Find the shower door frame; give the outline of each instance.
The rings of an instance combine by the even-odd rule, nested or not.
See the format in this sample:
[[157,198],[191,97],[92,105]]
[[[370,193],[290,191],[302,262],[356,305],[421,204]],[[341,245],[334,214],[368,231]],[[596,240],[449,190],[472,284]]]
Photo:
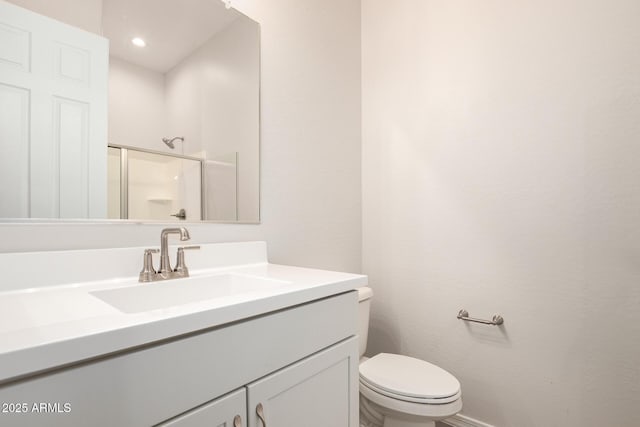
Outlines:
[[[150,154],[166,156],[184,160],[198,161],[200,165],[200,221],[204,221],[205,215],[205,205],[204,201],[205,193],[204,159],[178,154],[169,153],[160,151],[124,145],[112,143],[108,143],[108,148],[120,149],[120,219],[129,219],[128,214],[128,152],[129,150]],[[237,208],[236,215],[237,217]]]

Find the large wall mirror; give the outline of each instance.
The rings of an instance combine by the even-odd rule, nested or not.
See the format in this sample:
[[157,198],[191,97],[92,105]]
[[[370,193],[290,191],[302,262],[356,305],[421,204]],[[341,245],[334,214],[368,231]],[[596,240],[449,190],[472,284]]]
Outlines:
[[0,0],[0,203],[0,219],[75,219],[183,221],[259,222],[260,25],[218,0]]

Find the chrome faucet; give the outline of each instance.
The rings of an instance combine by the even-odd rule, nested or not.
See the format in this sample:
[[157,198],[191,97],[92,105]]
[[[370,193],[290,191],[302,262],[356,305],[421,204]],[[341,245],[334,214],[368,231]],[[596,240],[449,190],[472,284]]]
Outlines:
[[160,267],[158,273],[162,275],[166,275],[172,272],[168,252],[168,236],[171,234],[178,234],[180,237],[180,241],[186,241],[190,239],[189,233],[187,229],[183,227],[177,228],[171,228],[163,229],[161,233],[160,263]]
[[171,228],[163,229],[161,233],[160,266],[157,272],[153,267],[152,253],[158,253],[158,249],[145,249],[143,269],[140,273],[139,278],[139,282],[147,282],[189,277],[189,271],[185,263],[184,250],[196,249],[200,249],[200,246],[186,246],[178,248],[177,255],[176,266],[175,270],[171,268],[168,250],[168,237],[171,233],[179,235],[181,241],[186,241],[191,238],[187,229],[183,227]]

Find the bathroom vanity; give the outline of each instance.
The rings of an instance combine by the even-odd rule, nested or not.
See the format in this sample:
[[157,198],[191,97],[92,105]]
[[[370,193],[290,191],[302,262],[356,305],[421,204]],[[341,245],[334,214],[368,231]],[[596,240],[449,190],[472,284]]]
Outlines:
[[[62,426],[81,425],[104,426],[181,426],[356,427],[358,423],[358,376],[357,295],[353,288],[366,285],[366,276],[268,264],[264,242],[205,244],[199,251],[188,254],[192,277],[163,282],[137,283],[144,248],[16,254],[0,254],[0,261],[14,270],[12,284],[4,284],[0,297],[0,426]],[[34,272],[30,280],[17,274],[25,265],[52,267],[49,274]],[[119,278],[97,266],[115,265]]]

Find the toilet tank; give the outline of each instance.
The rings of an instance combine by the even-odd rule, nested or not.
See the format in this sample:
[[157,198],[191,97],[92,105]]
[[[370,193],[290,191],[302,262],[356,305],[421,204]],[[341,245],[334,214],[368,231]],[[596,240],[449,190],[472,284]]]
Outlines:
[[359,323],[358,327],[359,343],[359,356],[362,357],[366,351],[368,336],[371,299],[373,295],[372,289],[368,287],[362,287],[357,289],[359,297],[358,311]]

